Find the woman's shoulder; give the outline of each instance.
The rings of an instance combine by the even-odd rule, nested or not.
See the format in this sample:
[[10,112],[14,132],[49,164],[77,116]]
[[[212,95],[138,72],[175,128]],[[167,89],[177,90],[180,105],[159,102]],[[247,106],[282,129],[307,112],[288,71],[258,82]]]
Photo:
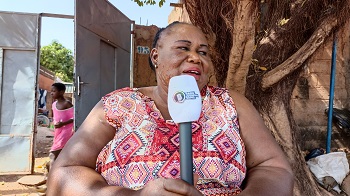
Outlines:
[[237,91],[233,90],[228,90],[227,88],[215,86],[208,86],[208,88],[207,89],[213,94],[218,96],[224,94],[225,94],[231,97],[236,97],[238,99],[247,99],[243,94]]
[[68,109],[73,108],[73,105],[70,100],[65,100],[64,105],[65,109]]
[[106,99],[110,97],[121,96],[126,96],[136,92],[137,90],[137,88],[123,87],[125,88],[118,89],[111,92],[102,97],[102,99]]
[[222,87],[214,86],[207,86],[207,92],[209,91],[212,95],[219,96],[221,96],[225,94],[229,94],[229,93],[228,89]]
[[250,101],[245,97],[245,95],[237,91],[233,90],[229,90],[225,88],[221,87],[213,86],[208,86],[207,91],[209,91],[213,97],[214,96],[218,97],[222,100],[228,100],[228,101],[233,103],[236,107],[237,106],[241,107],[242,105],[245,107],[252,107],[249,105],[252,105]]

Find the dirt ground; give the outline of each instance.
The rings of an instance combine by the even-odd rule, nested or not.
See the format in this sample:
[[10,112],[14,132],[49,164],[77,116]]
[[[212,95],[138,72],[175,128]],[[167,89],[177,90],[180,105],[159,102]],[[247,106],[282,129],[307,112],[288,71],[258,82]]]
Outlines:
[[[49,160],[48,155],[52,144],[53,138],[53,129],[48,128],[44,127],[38,127],[37,131],[37,135],[35,145],[35,158],[34,175],[44,176],[46,171],[45,166]],[[37,189],[33,187],[21,185],[16,181],[27,175],[6,175],[4,176],[0,175],[0,196],[34,196],[41,195],[41,193],[37,191]]]

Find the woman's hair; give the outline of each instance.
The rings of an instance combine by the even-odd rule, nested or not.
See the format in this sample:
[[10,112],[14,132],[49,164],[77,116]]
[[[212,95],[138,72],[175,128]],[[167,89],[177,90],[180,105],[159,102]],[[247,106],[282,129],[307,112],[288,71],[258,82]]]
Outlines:
[[51,85],[54,87],[59,91],[65,91],[66,89],[65,85],[62,83],[55,83]]
[[[157,46],[158,40],[159,40],[161,36],[164,31],[171,28],[177,24],[188,24],[188,23],[176,21],[173,22],[164,28],[160,28],[157,32],[155,36],[152,44],[152,48],[151,49],[155,48]],[[150,55],[149,58],[149,64],[152,70],[155,71],[155,68],[153,64]]]

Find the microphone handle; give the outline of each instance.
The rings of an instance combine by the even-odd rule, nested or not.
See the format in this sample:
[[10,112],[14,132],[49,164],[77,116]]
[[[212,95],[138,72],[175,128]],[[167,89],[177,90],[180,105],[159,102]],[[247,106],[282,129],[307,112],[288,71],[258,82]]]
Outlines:
[[192,185],[194,184],[193,179],[193,166],[192,145],[192,122],[185,122],[183,123],[179,123],[179,127],[180,133],[179,132],[180,142],[180,173],[181,179],[187,182]]

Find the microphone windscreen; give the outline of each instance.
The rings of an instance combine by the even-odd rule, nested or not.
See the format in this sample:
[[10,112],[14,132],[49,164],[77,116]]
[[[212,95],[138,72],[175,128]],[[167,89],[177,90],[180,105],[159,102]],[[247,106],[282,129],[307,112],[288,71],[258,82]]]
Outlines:
[[200,92],[196,81],[194,77],[189,75],[183,75],[179,76],[175,76],[170,79],[168,91],[168,107],[171,118],[173,119],[175,123],[190,122],[198,120],[201,112],[202,104]]

